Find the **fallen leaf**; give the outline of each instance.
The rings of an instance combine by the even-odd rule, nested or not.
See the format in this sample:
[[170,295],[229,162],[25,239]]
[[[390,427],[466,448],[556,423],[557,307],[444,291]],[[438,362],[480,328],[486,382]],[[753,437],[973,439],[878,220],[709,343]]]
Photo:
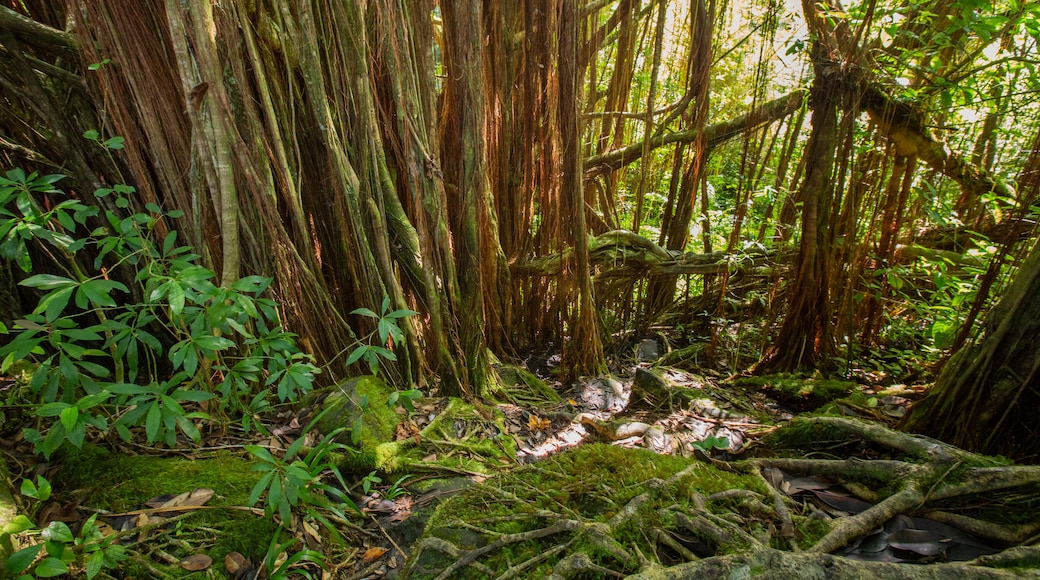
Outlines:
[[231,575],[237,575],[242,570],[252,568],[251,562],[238,552],[231,552],[226,555],[224,562],[225,567]]
[[410,438],[414,439],[416,445],[421,444],[421,435],[418,427],[412,420],[405,420],[398,424],[395,430],[395,440],[399,441]]
[[183,493],[164,503],[160,508],[185,507],[193,507],[205,505],[214,495],[214,490],[207,488],[199,488],[189,492]]
[[363,563],[367,564],[375,561],[382,557],[388,550],[382,547],[374,547],[367,549],[362,558]]
[[409,510],[401,510],[396,512],[388,518],[388,522],[401,522],[407,520],[413,513]]
[[179,562],[180,567],[188,571],[199,571],[204,570],[212,564],[212,558],[204,554],[195,554],[184,559]]
[[531,414],[528,420],[528,426],[529,430],[536,432],[548,430],[551,426],[551,420],[544,418],[540,418],[533,414]]
[[159,508],[164,506],[168,502],[177,496],[174,494],[163,494],[154,497],[144,503],[146,506],[152,508]]

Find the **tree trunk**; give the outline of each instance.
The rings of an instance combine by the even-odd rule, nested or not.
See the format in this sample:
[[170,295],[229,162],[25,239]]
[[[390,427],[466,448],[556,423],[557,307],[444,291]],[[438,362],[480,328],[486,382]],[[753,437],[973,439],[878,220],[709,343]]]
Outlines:
[[947,364],[927,396],[912,407],[902,426],[905,430],[929,435],[970,451],[994,455],[1000,454],[1019,461],[1040,462],[1040,441],[1036,429],[1036,409],[1040,407],[1040,350],[1036,337],[1040,332],[1040,244],[1036,244],[1011,285],[985,321],[985,334],[979,342],[958,352]]
[[814,45],[812,56],[816,75],[811,91],[810,99],[812,132],[803,154],[808,163],[798,196],[803,201],[801,235],[795,280],[788,291],[789,307],[775,342],[754,368],[754,373],[786,372],[813,367],[818,359],[832,350],[831,323],[831,307],[829,299],[830,242],[828,230],[837,129],[837,109],[840,99],[831,65],[825,58],[826,52],[822,44],[818,42]]

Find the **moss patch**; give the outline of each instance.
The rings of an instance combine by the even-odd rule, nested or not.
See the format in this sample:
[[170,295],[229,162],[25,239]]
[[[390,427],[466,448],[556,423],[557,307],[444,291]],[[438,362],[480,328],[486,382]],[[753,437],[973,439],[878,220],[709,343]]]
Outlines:
[[[118,513],[142,508],[144,503],[154,497],[165,494],[177,494],[200,488],[211,488],[216,493],[207,506],[247,506],[249,493],[261,474],[252,471],[253,462],[228,452],[219,452],[210,457],[193,460],[177,457],[129,456],[111,452],[101,447],[87,445],[81,450],[65,447],[61,453],[62,468],[54,479],[55,487],[70,499],[86,492],[83,505]],[[262,557],[271,539],[281,529],[272,520],[239,510],[201,509],[177,523],[173,530],[167,532],[176,542],[165,542],[163,550],[178,558],[204,552],[219,564],[230,551],[237,551],[256,562]],[[196,577],[223,577],[223,566],[214,565],[209,573]],[[148,542],[164,544],[164,539],[158,538]]]
[[[743,488],[761,493],[765,491],[761,480],[747,475],[722,471],[709,464],[678,457],[657,455],[641,449],[628,449],[602,444],[590,444],[564,453],[545,462],[520,468],[496,477],[446,501],[432,517],[426,529],[426,535],[449,542],[464,551],[475,549],[507,534],[531,533],[531,538],[521,542],[505,543],[500,549],[481,556],[481,564],[492,570],[504,570],[550,551],[571,540],[568,549],[554,554],[523,570],[524,577],[545,577],[559,561],[571,553],[581,550],[599,564],[630,573],[635,571],[636,562],[620,561],[614,547],[637,548],[645,554],[654,551],[650,539],[655,528],[665,529],[675,527],[668,513],[692,510],[699,499],[724,490]],[[453,557],[436,550],[424,550],[411,565],[414,578],[450,566]],[[609,529],[608,524],[640,496],[682,470],[683,476],[665,489],[652,492],[651,499],[641,502],[634,517],[623,516],[621,524]],[[565,532],[534,536],[560,519],[582,522],[583,530],[571,537]],[[481,577],[479,571],[471,567],[453,573],[456,578]],[[740,510],[736,506],[721,503],[708,508],[721,511]],[[607,529],[610,540],[606,542],[590,529]],[[736,544],[719,548],[725,551],[737,550],[741,547]]]
[[791,406],[800,411],[812,410],[827,403],[846,396],[853,392],[856,386],[855,382],[815,377],[807,377],[783,373],[758,377],[743,377],[735,380],[734,384],[740,386],[752,386],[772,392],[783,403]]

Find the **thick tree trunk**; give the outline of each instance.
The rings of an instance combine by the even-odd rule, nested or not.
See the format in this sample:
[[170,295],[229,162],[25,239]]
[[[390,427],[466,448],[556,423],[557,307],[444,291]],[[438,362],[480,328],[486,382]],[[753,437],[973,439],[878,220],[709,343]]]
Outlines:
[[486,317],[483,298],[497,280],[487,280],[484,275],[485,260],[495,260],[494,249],[482,244],[482,232],[495,225],[488,218],[489,181],[485,145],[485,105],[483,87],[484,66],[482,51],[482,12],[480,0],[462,0],[443,3],[446,74],[441,147],[447,154],[442,165],[454,220],[452,226],[460,283],[459,333],[468,374],[459,394],[488,394],[495,386],[483,337]]
[[795,280],[788,291],[789,307],[775,342],[755,367],[754,372],[760,374],[791,371],[813,367],[818,359],[832,350],[830,326],[832,316],[829,298],[830,254],[829,220],[837,127],[837,108],[840,98],[830,64],[825,59],[826,50],[818,42],[813,49],[813,59],[816,75],[810,97],[812,131],[804,153],[807,163],[805,176],[798,193],[802,203],[802,228]]
[[925,398],[914,405],[902,426],[906,430],[932,436],[968,450],[992,455],[1001,454],[1020,461],[1040,462],[1040,439],[1036,424],[1036,410],[1040,405],[1040,346],[1036,339],[1040,332],[1040,244],[1036,244],[1015,278],[985,322],[985,334],[977,344],[962,349],[946,365],[936,383]]
[[561,224],[567,243],[574,251],[575,262],[573,271],[563,273],[566,278],[560,284],[574,289],[576,301],[571,305],[570,324],[571,339],[564,351],[564,360],[569,377],[576,378],[581,375],[597,375],[606,371],[592,286],[585,219],[585,209],[579,140],[580,132],[578,121],[578,87],[577,53],[579,0],[563,0],[560,21],[560,94],[559,123],[562,135],[563,182],[561,188],[561,204],[564,210],[559,217],[570,225]]

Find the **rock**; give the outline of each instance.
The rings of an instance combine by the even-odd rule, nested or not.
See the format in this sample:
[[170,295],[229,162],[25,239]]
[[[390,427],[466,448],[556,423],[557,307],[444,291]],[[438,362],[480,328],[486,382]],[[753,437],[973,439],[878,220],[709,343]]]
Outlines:
[[[337,441],[358,448],[358,452],[346,454],[344,466],[361,471],[376,469],[392,470],[391,463],[399,450],[395,437],[395,428],[402,418],[387,405],[389,389],[381,379],[369,375],[353,378],[329,388],[316,409],[321,416],[316,429],[325,436],[342,427],[346,429],[336,437]],[[359,440],[355,443],[354,428],[360,426]]]
[[671,388],[667,381],[655,373],[649,370],[640,367],[636,369],[633,384],[633,390],[640,394],[644,393],[650,395],[651,399],[658,402],[669,399]]
[[636,348],[636,357],[639,361],[646,362],[650,362],[658,360],[661,356],[661,348],[656,339],[645,339],[638,344]]

